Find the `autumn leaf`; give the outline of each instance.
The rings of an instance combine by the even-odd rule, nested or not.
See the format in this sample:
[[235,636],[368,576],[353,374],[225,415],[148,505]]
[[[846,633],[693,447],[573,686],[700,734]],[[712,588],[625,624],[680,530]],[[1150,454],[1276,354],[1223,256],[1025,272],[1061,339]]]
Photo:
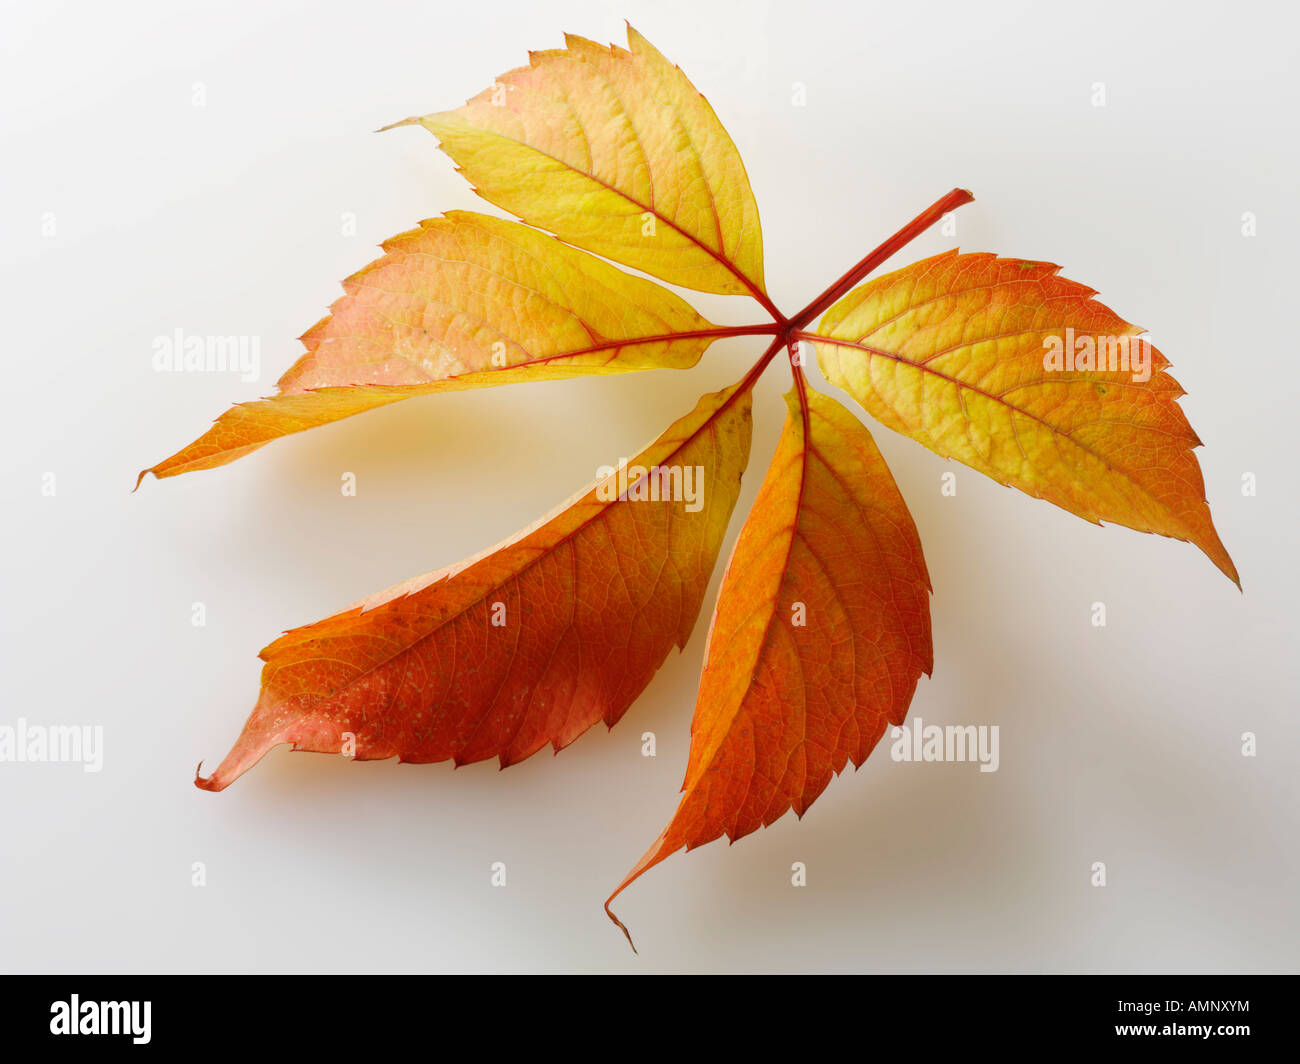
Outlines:
[[847,762],[861,766],[889,724],[902,724],[921,673],[929,674],[933,662],[929,609],[929,580],[913,520],[869,432],[842,405],[804,385],[786,395],[788,413],[777,451],[727,567],[711,629],[692,729],[684,795],[671,822],[606,903],[647,870],[681,848],[694,848],[724,834],[733,841],[775,821],[791,808],[801,816]]
[[1000,481],[1050,501],[1091,522],[1107,521],[1188,541],[1198,547],[1238,586],[1239,576],[1214,529],[1194,448],[1201,444],[1176,401],[1185,392],[1166,371],[1169,361],[1132,326],[1093,298],[1094,290],[1059,276],[1057,265],[948,251],[862,285],[831,307],[812,334],[822,372],[883,424]]
[[426,127],[485,199],[572,244],[676,284],[705,292],[752,295],[771,310],[764,287],[762,238],[757,208],[740,154],[705,98],[643,36],[628,26],[628,50],[566,34],[566,49],[530,53],[530,65],[507,73],[459,109],[405,120]]
[[[739,153],[709,105],[681,72],[629,26],[626,50],[568,35],[565,48],[540,52],[459,108],[397,123],[427,127],[484,198],[528,224],[457,211],[387,242],[383,257],[345,282],[345,295],[303,339],[308,350],[280,381],[280,395],[234,407],[196,442],[149,470],[162,477],[224,464],[276,438],[420,394],[565,377],[693,366],[716,338],[765,335],[768,347],[736,385],[707,396],[621,470],[493,550],[383,592],[321,622],[291,631],[265,649],[261,694],[233,750],[200,788],[221,790],[277,745],[372,759],[518,762],[549,743],[558,750],[600,719],[613,726],[675,646],[684,647],[698,615],[749,455],[751,389],[777,356],[787,351],[794,383],[778,448],[733,551],[710,625],[681,800],[669,824],[605,904],[621,891],[668,855],[726,836],[734,841],[794,810],[800,817],[846,764],[862,765],[888,725],[902,723],[921,676],[932,669],[929,581],[915,525],[870,433],[847,409],[808,385],[799,347],[810,341],[823,374],[883,424],[946,456],[1081,516],[1190,541],[1236,583],[1238,575],[1212,524],[1191,432],[1165,358],[1143,335],[1048,263],[950,251],[870,281],[864,279],[942,217],[974,199],[962,188],[947,193],[792,314],[783,313],[766,293],[758,212]],[[751,296],[771,321],[745,326],[714,326],[674,293],[603,259],[700,292]],[[704,492],[697,507],[680,490],[698,468]]]
[[631,275],[524,225],[470,212],[454,212],[386,242],[384,256],[344,282],[345,293],[328,316],[301,337],[308,350],[280,380],[281,395],[233,407],[201,438],[146,472],[161,478],[226,464],[277,438],[418,395],[511,383],[694,365],[715,337],[747,331],[713,326],[679,297],[651,281]]
[[[213,775],[196,781],[206,790],[222,790],[277,744],[292,743],[297,750],[350,754],[361,760],[392,758],[413,762],[455,761],[457,765],[497,756],[503,768],[552,743],[557,751],[602,718],[611,728],[647,684],[674,644],[684,646],[696,620],[749,456],[752,377],[739,385],[708,395],[618,473],[605,477],[561,510],[483,555],[391,588],[323,621],[291,631],[263,650],[262,693],[235,746]],[[683,498],[681,476],[701,477],[692,487],[695,503]]]

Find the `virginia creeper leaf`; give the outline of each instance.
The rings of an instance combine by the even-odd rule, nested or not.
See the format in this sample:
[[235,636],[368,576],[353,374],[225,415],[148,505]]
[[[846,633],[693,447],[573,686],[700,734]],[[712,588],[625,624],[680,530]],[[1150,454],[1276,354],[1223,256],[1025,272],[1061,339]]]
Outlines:
[[647,870],[684,846],[689,849],[726,834],[732,841],[776,820],[792,807],[800,817],[848,760],[860,767],[889,724],[902,724],[921,672],[930,673],[933,661],[929,608],[929,580],[914,522],[868,430],[838,403],[803,386],[807,404],[802,407],[798,388],[787,395],[788,414],[776,453],[726,569],[710,633],[691,735],[689,759],[680,805],[670,823],[609,900]]
[[[1238,586],[1239,576],[1212,524],[1200,469],[1192,449],[1201,444],[1176,401],[1185,392],[1165,370],[1170,363],[1148,342],[1137,344],[1141,331],[1092,298],[1095,291],[1058,275],[1058,265],[949,251],[865,283],[828,309],[813,335],[822,372],[883,423],[935,451],[1097,524],[1104,520],[1194,543]],[[1073,340],[1070,362],[1048,367],[1044,360]],[[1103,360],[1100,368],[1080,368],[1088,351]]]
[[[628,465],[489,552],[389,589],[323,621],[289,632],[263,650],[262,692],[233,750],[200,788],[222,790],[276,745],[376,759],[518,762],[549,743],[558,751],[600,719],[613,726],[695,624],[749,455],[751,387],[778,352],[812,340],[823,372],[885,425],[999,480],[1099,524],[1103,520],[1196,543],[1234,582],[1238,575],[1211,522],[1191,432],[1165,358],[1124,321],[1048,263],[948,252],[862,284],[862,279],[972,194],[954,188],[861,260],[800,311],[787,317],[766,295],[758,211],[740,155],[711,108],[681,72],[629,26],[627,50],[567,35],[565,48],[539,52],[460,108],[402,122],[427,127],[483,197],[529,225],[458,211],[387,242],[383,257],[345,282],[345,295],[303,339],[307,351],[280,381],[280,395],[232,408],[203,437],[149,471],[161,477],[221,465],[285,435],[430,391],[694,364],[719,336],[770,334],[772,345],[738,384],[705,397]],[[668,825],[606,903],[666,856],[724,836],[737,839],[793,810],[800,817],[839,771],[863,763],[889,724],[901,724],[920,677],[932,668],[928,577],[914,523],[869,432],[838,403],[811,390],[793,358],[795,386],[777,451],[729,561],[709,632],[681,801]],[[750,295],[771,315],[770,325],[714,327],[679,297],[594,255],[698,291]],[[697,509],[668,487],[703,469],[703,505]]]
[[234,406],[202,437],[149,471],[160,478],[226,464],[274,439],[417,395],[510,383],[657,368],[689,368],[720,331],[675,294],[647,279],[636,277],[525,225],[470,212],[452,212],[386,242],[385,255],[343,282],[345,291],[328,316],[301,337],[308,350],[280,380],[280,396]]
[[[694,625],[739,488],[751,441],[751,378],[701,399],[693,412],[677,421],[627,465],[626,488],[609,476],[545,519],[483,555],[391,588],[323,621],[289,632],[263,650],[262,694],[234,747],[212,776],[195,780],[205,790],[222,790],[277,744],[292,743],[297,750],[339,753],[349,732],[355,737],[355,758],[427,762],[453,759],[458,765],[497,756],[503,767],[526,758],[550,742],[557,751],[602,718],[611,728],[645,687],[674,644],[684,646]],[[654,468],[704,471],[698,509],[683,500],[671,481],[654,488]]]
[[566,34],[567,48],[530,53],[530,66],[511,71],[459,109],[406,120],[398,125],[420,123],[439,138],[440,145],[485,199],[568,242],[675,284],[706,292],[755,295],[765,302],[762,241],[757,208],[740,155],[709,104],[681,72],[629,25],[627,50]]

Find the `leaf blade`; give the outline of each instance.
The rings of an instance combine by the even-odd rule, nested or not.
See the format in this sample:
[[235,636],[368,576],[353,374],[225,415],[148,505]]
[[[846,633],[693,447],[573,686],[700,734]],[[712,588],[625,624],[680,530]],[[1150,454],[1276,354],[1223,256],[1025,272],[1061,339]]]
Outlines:
[[921,673],[930,674],[933,662],[929,609],[930,585],[915,524],[867,428],[837,402],[806,387],[806,419],[796,388],[786,397],[789,410],[777,451],[728,564],[711,627],[694,719],[684,794],[669,825],[614,892],[605,906],[644,872],[683,847],[691,849],[725,834],[732,842],[794,809],[800,817],[848,761],[861,766],[889,723],[901,724]]
[[[1060,276],[1055,264],[948,251],[863,284],[829,309],[815,332],[802,334],[817,346],[819,364],[827,379],[853,396],[874,418],[936,452],[1098,524],[1107,521],[1192,542],[1239,587],[1239,576],[1215,529],[1205,499],[1204,480],[1192,449],[1201,444],[1176,401],[1184,392],[1167,372],[1168,360],[1147,343],[1147,381],[1134,380],[1142,331],[1094,299],[1095,291]],[[1044,360],[1053,338],[1105,349],[1108,370],[1048,370]]]
[[419,395],[529,381],[695,365],[714,338],[729,331],[712,325],[676,294],[520,224],[471,212],[449,212],[385,243],[385,255],[344,281],[345,294],[302,339],[308,350],[280,380],[280,395],[232,407],[199,439],[146,471],[160,478],[226,464],[277,438]]
[[629,25],[627,50],[566,34],[566,48],[530,53],[530,66],[514,69],[460,108],[398,123],[424,125],[486,200],[576,246],[688,288],[723,294],[750,294],[771,308],[764,289],[762,239],[757,207],[740,154],[706,99],[641,35]]
[[[539,522],[486,553],[387,590],[325,620],[287,633],[265,649],[261,695],[237,742],[213,776],[195,780],[202,789],[222,790],[275,746],[292,742],[295,749],[338,753],[348,732],[356,737],[356,758],[470,762],[497,755],[504,766],[530,756],[549,742],[558,750],[601,718],[611,727],[640,693],[674,644],[684,646],[696,619],[747,462],[751,425],[751,379],[704,397],[628,466],[699,466],[706,477],[701,507],[692,513],[680,500],[638,500],[634,486],[609,499],[613,485],[607,477]],[[499,602],[506,623],[495,627],[490,619]]]

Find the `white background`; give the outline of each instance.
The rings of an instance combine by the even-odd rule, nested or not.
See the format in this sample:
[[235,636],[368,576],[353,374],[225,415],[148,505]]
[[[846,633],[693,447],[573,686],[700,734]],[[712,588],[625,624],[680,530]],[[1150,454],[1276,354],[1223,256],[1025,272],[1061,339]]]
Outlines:
[[[512,970],[1295,971],[1299,966],[1296,486],[1297,21],[1293,5],[746,3],[257,3],[6,4],[0,36],[0,240],[4,301],[4,699],[0,721],[104,726],[105,768],[0,763],[0,968],[23,971],[323,971]],[[953,185],[974,190],[954,240],[933,230],[891,265],[952,246],[1055,261],[1152,334],[1184,386],[1215,521],[1243,576],[1243,596],[1191,545],[1080,521],[877,428],[876,435],[916,516],[933,580],[936,668],[911,708],[927,722],[999,724],[1002,768],[893,763],[884,743],[861,771],[836,779],[806,817],[667,860],[619,899],[642,953],[634,958],[600,904],[675,809],[708,617],[618,726],[512,768],[357,764],[279,749],[224,794],[203,794],[190,784],[195,763],[224,755],[255,699],[261,646],[368,593],[471,554],[524,526],[749,366],[761,339],[716,344],[695,370],[431,396],[282,441],[228,467],[131,489],[136,474],[199,434],[231,402],[267,394],[347,275],[374,257],[379,241],[447,208],[486,209],[422,129],[370,132],[395,119],[454,106],[568,31],[623,43],[625,15],[710,98],[745,158],[763,217],[770,293],[790,311]],[[152,371],[152,339],[174,331],[261,336],[263,379]],[[775,443],[789,372],[778,362],[757,390],[754,450],[726,554]],[[716,321],[762,320],[746,301],[707,296],[698,303]],[[489,886],[491,862],[507,862],[508,887]],[[1107,862],[1109,886],[1090,886],[1092,862]],[[658,733],[658,758],[639,756],[646,730]],[[791,862],[806,862],[808,887],[790,886]],[[957,472],[957,497],[939,495],[944,470]],[[1258,735],[1258,757],[1240,756],[1245,731]],[[357,474],[358,496],[340,495],[342,473]],[[191,886],[193,862],[206,864],[207,887]],[[1242,473],[1257,475],[1258,496],[1242,496]],[[192,603],[206,604],[207,626],[191,626]]]

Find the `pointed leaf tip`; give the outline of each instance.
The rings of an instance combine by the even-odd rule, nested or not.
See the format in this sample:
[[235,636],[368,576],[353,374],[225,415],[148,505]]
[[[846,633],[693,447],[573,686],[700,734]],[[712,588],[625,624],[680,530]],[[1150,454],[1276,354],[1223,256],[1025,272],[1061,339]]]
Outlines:
[[618,892],[617,890],[606,902],[604,907],[606,913],[609,918],[623,933],[634,954],[639,955],[629,931],[625,924],[614,914],[609,905]]
[[401,127],[421,124],[421,120],[419,116],[410,116],[403,119],[378,128],[373,132],[380,133],[392,130]]
[[194,782],[195,786],[202,790],[213,792],[219,791],[224,788],[225,784],[217,782],[215,773],[211,776],[207,777],[203,777],[201,773],[203,762],[201,759],[196,768]]

